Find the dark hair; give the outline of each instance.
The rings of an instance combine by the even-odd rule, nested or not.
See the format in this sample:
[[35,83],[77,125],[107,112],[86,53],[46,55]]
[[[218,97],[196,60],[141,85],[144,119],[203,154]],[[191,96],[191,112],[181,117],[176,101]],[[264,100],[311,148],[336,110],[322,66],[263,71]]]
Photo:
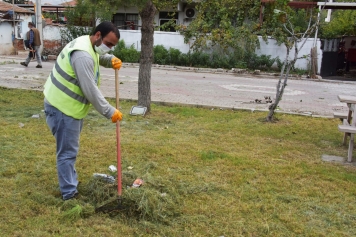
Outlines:
[[108,34],[111,32],[114,32],[118,39],[120,39],[120,33],[118,29],[113,23],[108,21],[103,21],[105,22],[102,22],[98,25],[96,27],[91,34],[91,35],[95,35],[99,30],[101,33],[102,38],[103,38]]
[[33,22],[28,22],[29,25],[34,26],[35,26]]

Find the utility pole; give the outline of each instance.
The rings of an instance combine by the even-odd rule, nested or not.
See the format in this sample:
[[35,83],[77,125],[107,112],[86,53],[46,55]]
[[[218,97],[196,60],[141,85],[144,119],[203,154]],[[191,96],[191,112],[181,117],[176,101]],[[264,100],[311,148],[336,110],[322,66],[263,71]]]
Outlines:
[[40,54],[42,53],[43,49],[43,32],[42,17],[42,13],[41,0],[36,0],[36,27],[38,30],[40,34],[41,45],[40,48]]
[[13,12],[12,16],[13,22],[13,33],[12,37],[14,49],[15,51],[15,55],[19,54],[17,52],[17,41],[15,40],[16,38],[16,32],[15,17],[15,9],[14,0],[12,0]]

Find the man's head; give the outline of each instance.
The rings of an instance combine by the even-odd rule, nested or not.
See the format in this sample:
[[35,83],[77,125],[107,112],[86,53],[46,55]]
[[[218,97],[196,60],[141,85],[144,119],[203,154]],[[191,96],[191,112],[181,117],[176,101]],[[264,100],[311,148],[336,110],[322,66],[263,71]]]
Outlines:
[[35,26],[33,22],[29,22],[28,25],[28,26],[30,29],[34,27],[35,27]]
[[105,48],[106,45],[109,49],[110,49],[117,44],[120,38],[120,34],[119,31],[116,26],[112,23],[108,21],[103,21],[105,22],[100,23],[93,31],[91,34],[91,37],[94,49],[98,54],[98,48]]

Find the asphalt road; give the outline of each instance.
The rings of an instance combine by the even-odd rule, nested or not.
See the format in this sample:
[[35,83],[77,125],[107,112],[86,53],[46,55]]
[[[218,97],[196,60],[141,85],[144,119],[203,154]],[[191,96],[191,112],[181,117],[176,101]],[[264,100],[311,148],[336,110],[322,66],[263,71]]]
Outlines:
[[[180,68],[157,66],[152,68],[151,85],[152,102],[163,102],[177,104],[197,105],[215,108],[259,110],[267,111],[270,103],[266,103],[265,97],[269,97],[274,101],[278,77],[266,75],[256,75],[221,72],[214,72],[204,69],[197,73],[191,68]],[[332,117],[334,111],[347,112],[346,104],[339,102],[337,98],[339,94],[356,96],[356,82],[350,81],[297,78],[290,78],[282,100],[279,105],[279,112],[301,114],[311,116],[321,116]],[[0,56],[0,86],[11,88],[17,88],[41,90],[54,64],[54,61],[43,62],[43,69],[34,68],[38,64],[34,61],[26,68],[19,64],[24,59],[25,55]],[[120,99],[127,99],[138,100],[138,65],[124,64],[119,73],[120,87],[119,91]],[[115,74],[113,69],[101,68],[102,83],[100,88],[105,97],[115,97]]]

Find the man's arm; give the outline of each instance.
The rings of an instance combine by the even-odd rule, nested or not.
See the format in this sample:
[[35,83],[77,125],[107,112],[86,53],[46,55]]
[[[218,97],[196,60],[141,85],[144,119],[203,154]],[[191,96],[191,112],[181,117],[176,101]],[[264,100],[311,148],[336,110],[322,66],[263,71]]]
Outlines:
[[114,55],[108,54],[104,54],[106,55],[99,56],[99,64],[104,67],[107,68],[112,68],[112,61],[111,61],[113,57],[115,57]]
[[84,51],[74,51],[71,55],[71,64],[73,68],[79,82],[79,85],[84,95],[99,113],[103,115],[107,118],[111,118],[115,111],[115,107],[109,104],[100,91],[95,81],[94,66],[94,61],[90,55],[90,54]]

